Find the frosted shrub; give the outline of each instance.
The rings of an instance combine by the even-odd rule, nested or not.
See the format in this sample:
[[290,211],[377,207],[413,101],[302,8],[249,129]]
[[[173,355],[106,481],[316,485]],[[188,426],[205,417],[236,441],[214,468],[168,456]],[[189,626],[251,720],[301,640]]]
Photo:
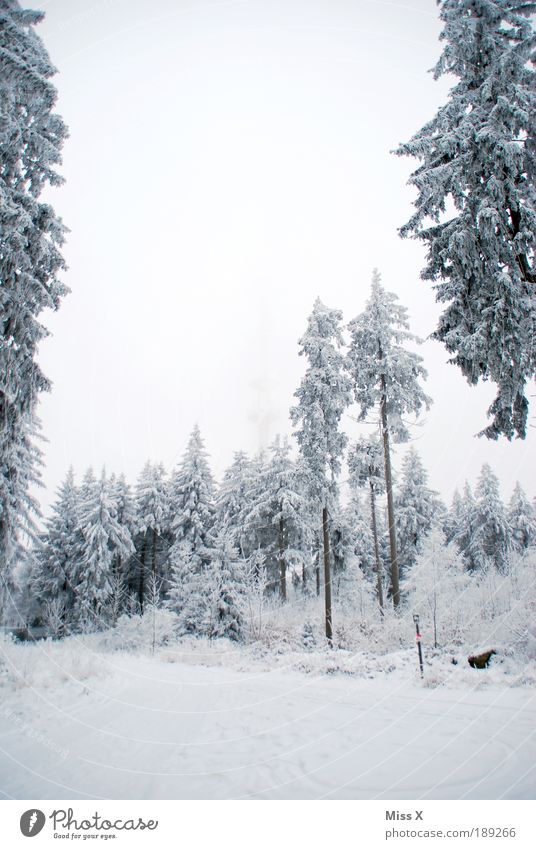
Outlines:
[[26,687],[51,687],[69,682],[78,683],[87,679],[105,674],[105,666],[101,655],[93,651],[75,636],[58,642],[46,640],[35,643],[21,643],[3,638],[0,645],[0,682],[3,678],[14,690]]
[[114,649],[132,651],[146,650],[150,651],[157,647],[161,647],[176,642],[178,620],[176,614],[167,609],[151,609],[143,615],[129,616],[125,614],[119,618],[116,627],[106,633],[105,642],[107,646]]
[[449,644],[460,631],[460,613],[464,606],[463,600],[471,579],[463,564],[461,557],[452,543],[446,544],[444,533],[438,528],[434,528],[424,541],[419,555],[405,583],[405,588],[408,594],[408,605],[409,611],[420,615],[423,626],[428,629],[434,646]]

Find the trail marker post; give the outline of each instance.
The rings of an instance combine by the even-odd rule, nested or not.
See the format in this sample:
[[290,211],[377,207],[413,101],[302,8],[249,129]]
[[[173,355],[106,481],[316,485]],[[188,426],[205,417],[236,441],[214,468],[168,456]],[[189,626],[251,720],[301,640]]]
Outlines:
[[419,628],[419,615],[414,613],[413,618],[416,629],[416,638],[418,650],[419,662],[421,677],[423,677],[423,658],[421,640],[421,634]]

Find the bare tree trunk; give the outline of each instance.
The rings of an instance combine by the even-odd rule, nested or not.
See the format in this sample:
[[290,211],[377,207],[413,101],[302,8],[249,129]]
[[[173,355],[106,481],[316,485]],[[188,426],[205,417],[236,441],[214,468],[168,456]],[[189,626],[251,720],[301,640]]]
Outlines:
[[153,580],[156,580],[156,558],[157,536],[157,532],[153,527],[152,532],[152,563],[151,568]]
[[330,644],[332,644],[332,610],[331,587],[330,556],[330,542],[329,537],[328,514],[327,507],[324,506],[322,513],[323,537],[324,569],[325,605],[325,618],[326,636]]
[[316,591],[317,597],[320,596],[320,540],[319,536],[317,532],[315,532],[316,554],[315,576],[316,578]]
[[385,477],[386,483],[388,516],[391,570],[391,580],[393,603],[396,609],[400,604],[399,572],[397,556],[397,549],[393,494],[389,436],[386,403],[386,388],[385,377],[382,373],[381,378],[381,400],[380,404],[381,416],[381,426],[383,439],[384,455]]
[[375,559],[375,567],[377,583],[377,591],[378,599],[381,615],[384,616],[384,609],[383,590],[381,576],[381,565],[379,549],[376,512],[374,484],[369,480],[370,486],[371,523],[373,535]]
[[138,591],[138,597],[141,615],[143,615],[144,607],[145,583],[145,570],[147,550],[147,533],[145,533],[144,538],[140,560],[139,582]]
[[285,530],[283,517],[281,516],[279,520],[278,535],[279,559],[280,585],[280,596],[282,601],[286,601],[287,597],[286,576],[285,546],[284,543],[284,530]]

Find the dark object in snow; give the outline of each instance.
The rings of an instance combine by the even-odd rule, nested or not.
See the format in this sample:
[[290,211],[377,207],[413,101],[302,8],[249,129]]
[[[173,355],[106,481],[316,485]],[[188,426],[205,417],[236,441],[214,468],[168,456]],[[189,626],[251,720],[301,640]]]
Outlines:
[[469,664],[472,668],[476,668],[481,669],[488,667],[490,662],[491,656],[497,654],[496,650],[491,650],[478,655],[470,656],[468,659]]
[[451,662],[453,665],[457,665],[458,664],[458,660],[454,657],[451,658]]
[[45,639],[47,635],[45,627],[37,627],[28,625],[26,626],[5,626],[0,629],[2,633],[11,635],[16,640],[20,642],[33,641]]

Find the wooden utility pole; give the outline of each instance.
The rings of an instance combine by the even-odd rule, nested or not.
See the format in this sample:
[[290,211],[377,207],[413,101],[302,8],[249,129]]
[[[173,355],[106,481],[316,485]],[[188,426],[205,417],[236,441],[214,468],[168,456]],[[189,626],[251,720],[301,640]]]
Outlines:
[[328,511],[325,505],[322,512],[323,542],[324,566],[325,609],[325,618],[326,636],[331,646],[332,643],[332,610],[331,587],[330,550],[328,515]]

